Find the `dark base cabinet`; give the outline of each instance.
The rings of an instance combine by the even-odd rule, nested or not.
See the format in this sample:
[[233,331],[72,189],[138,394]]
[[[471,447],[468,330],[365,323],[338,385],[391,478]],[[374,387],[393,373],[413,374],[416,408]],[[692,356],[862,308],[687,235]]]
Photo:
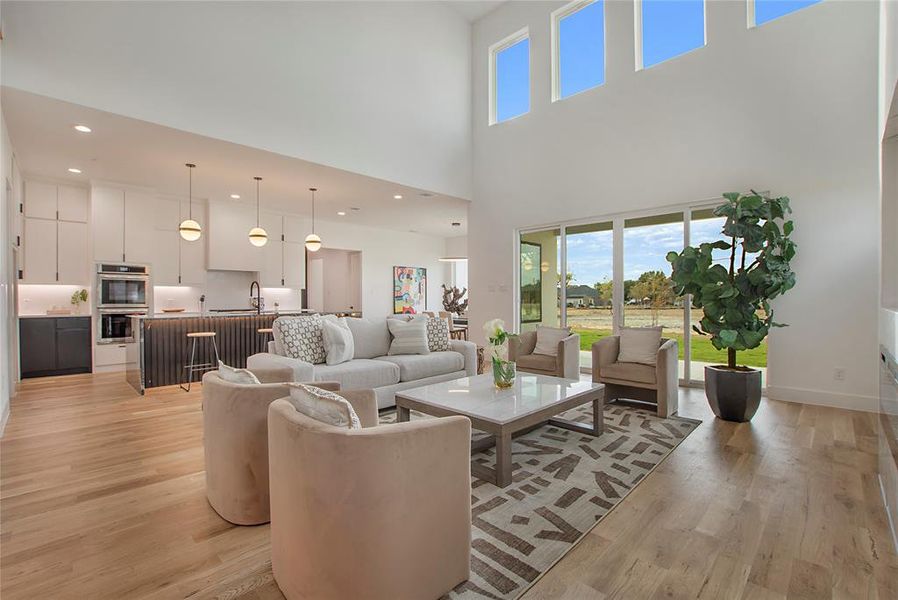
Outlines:
[[19,323],[21,377],[26,378],[83,373],[88,373],[92,371],[91,317],[52,317],[20,318]]

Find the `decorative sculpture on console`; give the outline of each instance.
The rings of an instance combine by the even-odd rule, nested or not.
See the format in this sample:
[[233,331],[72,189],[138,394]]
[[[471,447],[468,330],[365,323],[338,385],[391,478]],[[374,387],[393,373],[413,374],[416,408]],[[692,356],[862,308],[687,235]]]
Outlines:
[[446,311],[460,316],[464,314],[468,306],[468,299],[461,300],[466,295],[467,291],[466,287],[461,290],[454,286],[450,288],[442,284],[443,306]]

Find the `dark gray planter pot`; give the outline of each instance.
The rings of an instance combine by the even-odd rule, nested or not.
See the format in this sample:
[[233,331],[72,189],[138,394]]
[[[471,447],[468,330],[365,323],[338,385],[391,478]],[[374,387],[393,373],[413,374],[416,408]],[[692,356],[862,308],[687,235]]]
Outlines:
[[760,403],[762,384],[762,372],[757,370],[736,371],[717,366],[706,366],[704,370],[706,396],[715,415],[724,420],[738,422],[745,422],[750,421],[756,412]]

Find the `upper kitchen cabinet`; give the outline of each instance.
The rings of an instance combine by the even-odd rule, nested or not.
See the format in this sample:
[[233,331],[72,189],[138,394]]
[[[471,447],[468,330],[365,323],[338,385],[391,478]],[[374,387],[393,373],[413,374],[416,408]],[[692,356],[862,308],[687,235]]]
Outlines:
[[284,241],[295,243],[304,244],[306,236],[311,232],[311,220],[305,217],[290,215],[284,215]]
[[182,219],[181,214],[181,202],[177,199],[157,197],[155,207],[154,216],[155,228],[158,230],[177,231],[180,223]]
[[95,187],[92,192],[92,214],[94,246],[93,250],[94,260],[119,263],[153,264],[156,238],[154,234],[157,215],[157,199],[151,194],[139,191],[107,187]]
[[123,262],[142,264],[152,264],[155,252],[155,244],[154,227],[157,211],[157,198],[151,194],[126,190],[124,198],[124,253]]
[[[187,203],[168,199],[156,199],[159,201],[154,235],[156,247],[152,263],[152,276],[154,285],[204,285],[206,273],[205,261],[206,245],[204,237],[192,242],[182,239],[178,230],[178,226],[182,220],[189,217],[189,209]],[[206,222],[205,209],[202,204],[194,202],[193,217],[202,224]]]
[[92,211],[93,257],[95,261],[116,262],[124,262],[124,225],[125,217],[124,190],[116,188],[94,187],[91,194],[92,202]]
[[256,223],[256,211],[254,207],[234,203],[210,202],[208,209],[208,226],[204,228],[204,235],[207,239],[208,260],[208,270],[262,271],[265,259],[264,248],[255,247],[249,242],[248,232]]
[[283,216],[266,212],[261,215],[261,226],[267,232],[269,239],[268,243],[262,248],[264,256],[263,264],[260,274],[259,281],[263,287],[279,287],[284,284],[283,277],[282,227]]
[[89,207],[89,194],[86,188],[29,180],[25,180],[25,193],[24,212],[26,218],[37,218],[86,223],[88,219]]
[[25,186],[23,240],[24,251],[21,267],[21,280],[26,283],[61,283],[85,286],[89,281],[88,228],[86,222],[88,211],[88,190],[83,188],[27,180]]

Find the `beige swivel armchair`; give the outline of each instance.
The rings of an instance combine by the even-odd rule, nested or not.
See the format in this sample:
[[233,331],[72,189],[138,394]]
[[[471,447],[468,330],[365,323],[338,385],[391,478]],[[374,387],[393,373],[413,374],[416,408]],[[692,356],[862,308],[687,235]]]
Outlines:
[[469,578],[471,532],[470,421],[464,417],[436,418],[350,430],[324,424],[296,411],[289,398],[272,402],[268,417],[271,494],[271,553],[274,578],[288,600],[311,598],[340,600],[360,597],[368,600],[437,599]]
[[675,339],[661,338],[656,365],[619,362],[620,336],[609,336],[592,344],[592,376],[593,382],[605,384],[605,404],[620,398],[631,399],[656,404],[658,416],[669,417],[678,411],[678,345]]
[[537,341],[537,331],[529,331],[509,339],[509,360],[516,362],[516,370],[570,379],[579,379],[580,371],[580,336],[576,334],[571,334],[558,343],[557,356],[533,354]]
[[[271,402],[289,395],[289,389],[282,382],[291,380],[293,372],[289,369],[252,371],[263,383],[259,385],[236,384],[222,380],[215,370],[203,375],[203,403],[204,443],[207,499],[214,510],[224,519],[237,525],[255,525],[270,521],[269,494],[268,437],[268,407]],[[376,426],[378,418],[376,408],[363,401],[374,397],[373,391],[339,392],[356,407],[361,423]],[[315,382],[314,386],[335,391],[339,391],[339,383]]]

